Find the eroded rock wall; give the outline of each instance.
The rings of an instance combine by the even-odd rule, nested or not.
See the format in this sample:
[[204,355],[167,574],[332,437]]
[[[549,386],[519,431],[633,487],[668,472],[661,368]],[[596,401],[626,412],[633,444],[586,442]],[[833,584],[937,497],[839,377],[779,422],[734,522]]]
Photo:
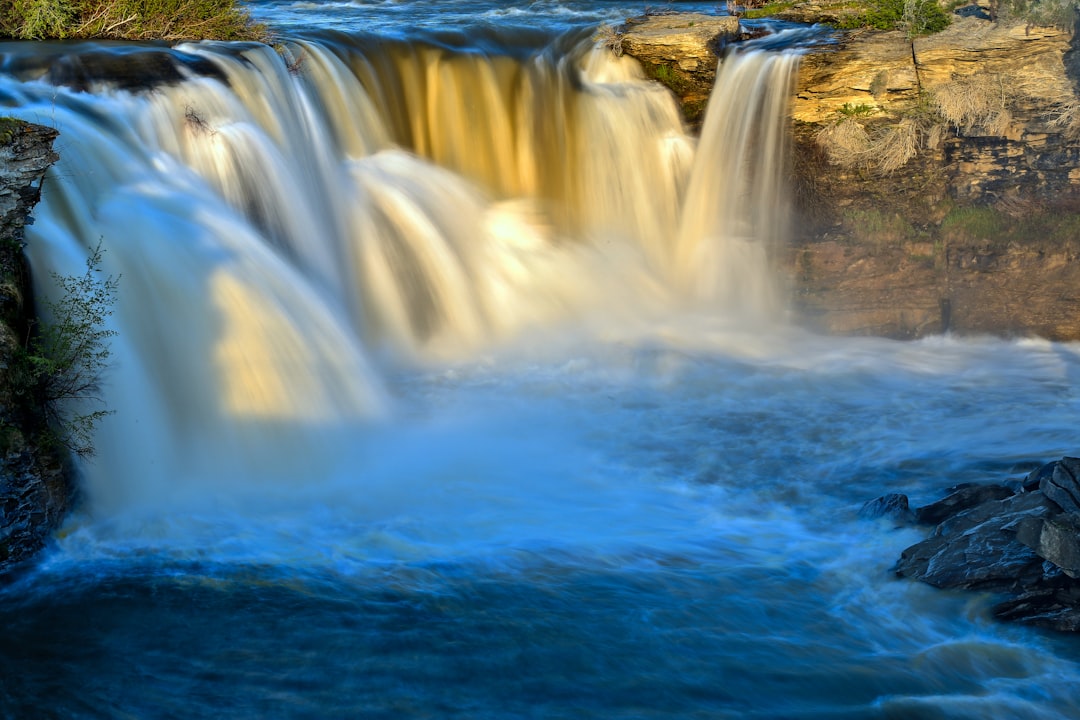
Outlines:
[[44,173],[59,157],[51,150],[56,130],[13,120],[0,119],[0,368],[4,369],[0,377],[0,570],[28,557],[42,547],[48,534],[55,528],[71,503],[72,489],[63,454],[55,448],[41,445],[39,434],[41,422],[20,376],[16,354],[25,342],[33,310],[30,296],[28,275],[22,250],[23,230],[39,197]]
[[[901,33],[850,33],[834,50],[809,55],[803,63],[793,110],[795,141],[794,178],[803,230],[785,259],[796,286],[796,305],[804,321],[823,331],[908,338],[941,332],[1035,335],[1062,340],[1080,339],[1080,263],[1080,103],[1070,71],[1075,35],[1060,29],[1001,24],[975,18],[958,18],[947,31],[911,42]],[[871,139],[870,151],[844,164],[829,152],[828,130],[844,123],[861,128]],[[899,137],[916,142],[916,153],[898,168],[882,169],[882,159],[893,149],[883,141]]]

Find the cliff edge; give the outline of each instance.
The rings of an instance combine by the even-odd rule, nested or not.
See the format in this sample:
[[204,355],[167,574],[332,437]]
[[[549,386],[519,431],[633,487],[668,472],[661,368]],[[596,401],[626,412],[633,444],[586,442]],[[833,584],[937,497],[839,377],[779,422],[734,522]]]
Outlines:
[[43,546],[48,535],[58,524],[72,503],[73,487],[64,451],[43,441],[44,422],[19,371],[18,355],[25,346],[33,313],[29,276],[23,252],[23,228],[31,221],[30,212],[40,197],[41,185],[45,172],[59,158],[51,147],[58,133],[53,129],[9,119],[0,119],[0,368],[4,368],[0,380],[0,571],[27,558]]

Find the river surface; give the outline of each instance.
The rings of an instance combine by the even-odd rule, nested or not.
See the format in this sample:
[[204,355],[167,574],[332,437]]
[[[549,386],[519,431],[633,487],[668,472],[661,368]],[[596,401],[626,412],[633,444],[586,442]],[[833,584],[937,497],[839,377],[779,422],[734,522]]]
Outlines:
[[[133,88],[89,58],[121,58],[120,65],[162,50],[115,46],[2,45],[0,100],[6,111],[59,127],[61,161],[48,177],[27,247],[42,294],[50,293],[49,272],[77,274],[100,241],[104,273],[119,277],[114,366],[103,384],[111,414],[96,433],[97,457],[82,466],[83,501],[42,556],[0,586],[0,718],[1074,718],[1080,715],[1080,641],[992,620],[993,595],[944,592],[892,577],[891,565],[923,532],[857,517],[862,502],[891,491],[924,505],[956,483],[1016,479],[1041,463],[1078,452],[1080,346],[1040,340],[940,337],[914,342],[818,337],[787,321],[788,288],[774,261],[785,234],[785,104],[797,55],[750,50],[725,61],[700,141],[685,135],[673,101],[626,60],[592,48],[594,27],[642,11],[638,2],[386,2],[257,2],[252,10],[281,34],[278,49],[191,43],[166,53],[180,79]],[[55,67],[87,67],[74,88]],[[673,3],[712,13],[714,3]]]

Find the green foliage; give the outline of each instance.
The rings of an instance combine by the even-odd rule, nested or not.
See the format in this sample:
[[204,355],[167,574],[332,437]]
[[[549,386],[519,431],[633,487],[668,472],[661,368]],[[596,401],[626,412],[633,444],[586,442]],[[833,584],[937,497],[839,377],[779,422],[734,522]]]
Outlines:
[[998,211],[989,207],[961,207],[953,209],[942,221],[941,230],[943,235],[953,241],[985,241],[994,240],[1002,237],[1007,219]]
[[84,38],[145,40],[158,39],[171,41],[197,39],[240,40],[265,39],[266,29],[252,23],[246,12],[233,0],[0,0],[0,36],[22,39],[51,39]]
[[753,19],[769,17],[791,9],[797,4],[793,1],[781,1],[777,2],[770,2],[761,7],[754,8],[748,6],[742,16],[748,19]]
[[951,22],[950,16],[943,10],[936,0],[870,0],[866,5],[866,11],[847,18],[841,23],[842,27],[851,28],[867,27],[882,30],[904,30],[910,38],[932,34],[945,29]]
[[849,209],[843,213],[843,226],[857,241],[880,247],[898,246],[917,237],[917,232],[911,224],[897,213],[888,214],[872,208],[870,209]]
[[1057,27],[1068,30],[1072,28],[1076,22],[1080,5],[1080,0],[998,0],[996,4],[997,17],[1021,21],[1033,26],[1044,26]]
[[19,358],[23,386],[29,387],[55,441],[79,456],[91,456],[94,451],[92,443],[93,432],[98,422],[112,411],[100,409],[100,381],[111,355],[109,339],[117,334],[105,326],[106,318],[111,315],[118,283],[117,277],[100,278],[101,244],[87,258],[85,275],[77,276],[62,276],[53,272],[52,278],[61,292],[59,298],[46,303],[47,322],[38,325]]
[[836,111],[843,117],[855,118],[864,117],[868,117],[877,113],[879,109],[869,104],[863,104],[853,105],[850,103],[845,103]]

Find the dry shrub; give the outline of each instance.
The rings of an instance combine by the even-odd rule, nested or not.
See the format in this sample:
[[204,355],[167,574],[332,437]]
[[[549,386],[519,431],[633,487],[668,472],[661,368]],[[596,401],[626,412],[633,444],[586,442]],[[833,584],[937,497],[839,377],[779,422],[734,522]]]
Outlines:
[[1080,100],[1074,98],[1058,104],[1051,108],[1049,115],[1049,126],[1060,131],[1070,140],[1080,139]]
[[960,132],[967,134],[980,130],[990,135],[1004,135],[1013,119],[1007,108],[1009,96],[1004,78],[997,74],[978,74],[970,77],[958,79],[932,89],[930,93],[932,105],[943,118]]
[[846,117],[837,122],[822,128],[817,134],[815,139],[831,163],[849,168],[863,167],[882,175],[891,174],[905,165],[916,156],[921,148],[932,146],[940,141],[940,126],[925,127],[917,118],[907,117],[894,124],[876,125],[868,129],[854,118]]
[[912,118],[905,118],[895,125],[891,126],[885,130],[875,144],[876,168],[882,174],[890,174],[904,165],[917,154],[920,144],[920,134],[918,124]]
[[854,167],[865,164],[871,144],[869,134],[861,123],[850,117],[843,117],[838,122],[827,125],[818,132],[815,138],[818,144],[825,152],[830,162],[843,167]]

